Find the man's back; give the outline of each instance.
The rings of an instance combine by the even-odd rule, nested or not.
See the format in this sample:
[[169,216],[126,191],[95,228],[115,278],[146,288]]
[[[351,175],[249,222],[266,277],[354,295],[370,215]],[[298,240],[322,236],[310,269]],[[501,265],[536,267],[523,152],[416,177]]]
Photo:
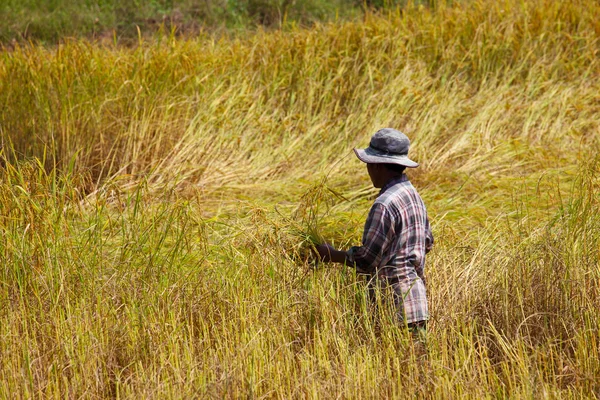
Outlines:
[[374,204],[380,204],[387,209],[394,221],[394,238],[390,243],[388,255],[383,257],[383,263],[379,266],[382,274],[389,278],[409,279],[413,269],[424,282],[425,254],[433,243],[433,239],[425,206],[420,196],[406,176],[402,174],[402,177],[391,182],[382,189]]

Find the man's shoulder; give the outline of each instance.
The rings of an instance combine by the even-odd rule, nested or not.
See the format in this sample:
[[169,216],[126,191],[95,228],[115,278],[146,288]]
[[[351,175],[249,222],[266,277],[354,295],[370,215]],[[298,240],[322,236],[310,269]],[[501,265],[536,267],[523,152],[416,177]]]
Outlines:
[[378,196],[376,200],[375,199],[375,204],[380,204],[386,207],[396,206],[407,201],[410,201],[411,197],[417,194],[415,189],[409,181],[405,180],[406,181],[399,182],[390,187]]

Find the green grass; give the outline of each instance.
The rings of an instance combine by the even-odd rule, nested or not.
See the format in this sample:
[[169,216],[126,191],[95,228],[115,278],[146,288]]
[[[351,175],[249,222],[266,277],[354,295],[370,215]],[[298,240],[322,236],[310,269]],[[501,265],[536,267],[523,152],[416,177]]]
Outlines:
[[[352,21],[220,37],[204,34],[191,40],[164,35],[128,47],[72,39],[52,48],[26,44],[0,55],[0,397],[319,398],[411,398],[415,395],[435,398],[597,398],[599,394],[600,233],[598,164],[600,99],[599,6],[595,1],[569,2],[504,0],[428,8],[416,6]],[[427,359],[420,359],[407,334],[392,323],[385,308],[374,314],[367,303],[364,279],[341,267],[311,264],[309,244],[324,240],[344,249],[359,242],[366,213],[377,191],[371,187],[365,167],[352,155],[352,147],[365,147],[376,128],[393,126],[407,133],[412,141],[411,154],[422,166],[408,174],[427,204],[437,245],[426,261],[431,320]]]
[[[279,27],[297,24],[308,25],[321,21],[335,20],[341,18],[351,18],[361,14],[363,7],[361,2],[352,0],[300,0],[296,1],[282,0],[156,0],[149,1],[129,0],[120,1],[106,0],[71,1],[67,0],[4,0],[0,5],[0,15],[4,22],[0,28],[0,43],[33,41],[48,44],[55,44],[67,37],[85,37],[128,44],[137,39],[139,33],[149,37],[161,30],[175,30],[180,34],[191,36],[202,30],[223,31],[223,29],[238,30],[254,29],[260,26]],[[384,3],[373,6],[383,7]]]

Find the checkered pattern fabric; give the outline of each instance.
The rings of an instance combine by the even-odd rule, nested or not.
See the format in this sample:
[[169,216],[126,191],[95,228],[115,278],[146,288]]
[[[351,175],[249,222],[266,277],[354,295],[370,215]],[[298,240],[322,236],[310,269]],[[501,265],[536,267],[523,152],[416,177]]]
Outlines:
[[396,303],[400,319],[408,323],[423,321],[429,319],[424,274],[426,252],[430,252],[434,241],[425,206],[421,198],[406,176],[402,175],[388,183],[381,191],[370,211],[365,224],[361,246],[352,247],[348,252],[347,263],[356,267],[357,272],[370,275],[373,283],[391,285],[394,290]]

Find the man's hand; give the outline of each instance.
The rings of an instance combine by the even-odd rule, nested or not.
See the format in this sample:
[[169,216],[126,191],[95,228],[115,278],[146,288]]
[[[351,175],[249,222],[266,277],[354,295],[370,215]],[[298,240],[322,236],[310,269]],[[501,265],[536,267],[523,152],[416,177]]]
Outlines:
[[324,244],[316,245],[315,248],[318,254],[319,259],[324,262],[330,262],[345,263],[346,259],[346,252],[337,250],[331,245],[327,243]]
[[332,253],[337,250],[333,247],[333,246],[327,243],[323,244],[320,244],[315,246],[318,254],[319,259],[324,262],[326,262],[331,261],[331,257]]

